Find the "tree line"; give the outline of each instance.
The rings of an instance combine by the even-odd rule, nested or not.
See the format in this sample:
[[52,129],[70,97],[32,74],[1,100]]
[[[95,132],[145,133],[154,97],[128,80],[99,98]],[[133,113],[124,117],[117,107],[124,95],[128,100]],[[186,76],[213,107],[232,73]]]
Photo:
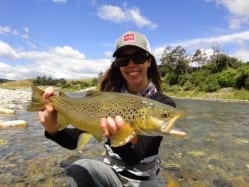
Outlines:
[[39,76],[34,79],[33,81],[33,85],[42,85],[46,86],[46,85],[59,87],[63,88],[74,89],[83,89],[94,86],[97,86],[98,80],[99,79],[95,78],[90,80],[72,80],[70,81],[63,78],[58,79],[54,79],[50,76]]
[[228,87],[232,87],[236,89],[240,89],[243,88],[249,90],[249,62],[244,62],[228,55],[218,49],[213,49],[213,54],[209,58],[203,50],[197,49],[194,54],[190,56],[186,54],[186,50],[182,47],[178,46],[172,49],[169,45],[164,50],[161,58],[159,68],[162,76],[163,82],[165,87],[175,85],[181,86],[182,90],[195,90],[199,91],[212,92],[216,91],[221,88]]
[[[165,90],[173,86],[178,86],[185,91],[192,90],[208,92],[212,92],[216,91],[221,88],[231,87],[237,89],[241,89],[243,88],[249,90],[249,62],[244,62],[234,57],[229,56],[217,48],[213,48],[213,53],[210,57],[203,51],[198,48],[192,56],[187,55],[186,51],[182,46],[177,46],[174,48],[167,46],[164,50],[161,58],[159,68],[162,78],[163,85],[163,89]],[[87,81],[81,80],[69,81],[63,78],[59,79],[53,79],[52,77],[40,76],[33,80],[33,84],[38,85],[49,85],[58,86],[64,88],[82,89],[93,86],[97,86],[100,78],[103,73],[100,73],[98,78],[95,78]]]

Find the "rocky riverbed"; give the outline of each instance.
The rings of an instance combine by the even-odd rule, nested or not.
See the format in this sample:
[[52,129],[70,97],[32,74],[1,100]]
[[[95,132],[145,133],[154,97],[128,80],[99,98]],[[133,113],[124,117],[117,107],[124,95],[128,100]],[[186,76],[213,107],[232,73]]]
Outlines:
[[[26,113],[26,107],[31,97],[31,93],[30,89],[20,89],[16,90],[0,89],[0,102],[1,100],[0,120],[0,187],[6,187],[13,186],[17,187],[36,186],[65,186],[66,179],[64,174],[64,170],[61,166],[61,161],[68,159],[61,154],[64,150],[57,147],[59,153],[57,157],[56,151],[52,151],[54,145],[43,137],[43,129],[37,122],[37,113]],[[63,166],[65,166],[67,162],[65,160]],[[68,155],[72,154],[69,150]]]
[[[164,170],[164,176],[172,187],[183,187],[187,186],[196,187],[249,187],[249,177],[249,121],[248,114],[249,108],[248,103],[227,103],[217,102],[179,100],[177,103],[178,107],[185,109],[187,113],[187,117],[179,122],[179,127],[188,133],[187,139],[180,139],[172,137],[166,137],[162,143],[160,154],[162,158],[162,163]],[[13,124],[0,129],[0,187],[48,187],[57,187],[66,186],[66,178],[64,170],[67,166],[75,160],[81,158],[87,158],[102,159],[104,149],[102,145],[93,140],[80,151],[64,149],[53,142],[44,138],[44,130],[38,120],[36,113],[31,113],[26,111],[26,107],[30,99],[31,94],[30,89],[20,89],[16,90],[0,89],[0,99],[1,103],[0,122],[13,122]],[[22,120],[28,123],[26,126],[18,125],[16,120]]]

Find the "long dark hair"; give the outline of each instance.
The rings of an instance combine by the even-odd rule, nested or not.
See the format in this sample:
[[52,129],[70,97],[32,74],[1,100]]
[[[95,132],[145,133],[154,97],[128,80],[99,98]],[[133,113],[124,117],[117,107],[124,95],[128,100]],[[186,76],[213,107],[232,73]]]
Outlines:
[[[126,84],[126,80],[123,77],[121,73],[120,69],[117,65],[115,61],[113,61],[110,67],[101,78],[100,86],[100,90],[103,91],[110,91],[119,92],[123,85]],[[149,80],[153,82],[153,83],[156,87],[158,91],[161,91],[161,79],[156,62],[155,58],[152,56],[150,56],[151,62],[151,64],[149,68],[148,69],[147,75]]]

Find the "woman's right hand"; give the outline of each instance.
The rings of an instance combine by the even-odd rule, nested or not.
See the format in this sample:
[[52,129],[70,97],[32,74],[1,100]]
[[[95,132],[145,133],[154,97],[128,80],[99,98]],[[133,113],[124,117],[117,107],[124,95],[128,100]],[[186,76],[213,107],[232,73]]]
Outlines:
[[[101,127],[103,134],[106,138],[111,139],[121,130],[123,125],[125,125],[125,123],[124,119],[120,116],[116,116],[115,118],[110,117],[104,118],[101,119]],[[138,140],[138,137],[136,136],[130,141],[132,144],[136,144]]]
[[46,130],[49,134],[55,134],[58,130],[57,117],[57,113],[54,109],[50,101],[50,96],[54,96],[55,94],[55,92],[54,87],[50,87],[46,88],[42,98],[44,105],[45,103],[46,109],[42,111],[38,111],[38,116],[41,123]]

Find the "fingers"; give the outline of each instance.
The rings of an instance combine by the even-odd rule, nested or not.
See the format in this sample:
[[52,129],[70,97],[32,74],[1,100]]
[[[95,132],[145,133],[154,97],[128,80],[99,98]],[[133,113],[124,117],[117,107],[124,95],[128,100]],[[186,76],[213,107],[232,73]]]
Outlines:
[[43,102],[46,103],[44,104],[49,103],[49,97],[55,95],[55,92],[54,87],[49,87],[45,89],[44,91],[43,98]]
[[119,129],[124,125],[124,121],[122,117],[121,116],[117,116],[116,115],[115,120],[117,127],[117,129]]
[[112,117],[102,118],[101,121],[101,128],[104,135],[105,136],[108,138],[111,138],[118,133],[119,129],[121,128],[124,123],[124,122],[121,116],[116,116],[115,119],[111,118]]
[[38,111],[38,116],[40,121],[43,126],[47,131],[48,132],[52,134],[58,131],[57,122],[57,113],[54,109],[50,101],[50,97],[55,95],[55,92],[54,87],[49,87],[44,90],[44,93],[42,97],[42,100],[46,107],[46,109],[42,111]]
[[47,88],[46,88],[42,98],[43,102],[46,106],[46,110],[48,111],[52,111],[54,110],[53,107],[50,102],[50,97],[55,95],[55,92],[54,87],[49,87]]
[[104,136],[108,138],[109,138],[109,131],[107,125],[107,119],[105,118],[101,118],[101,128]]
[[57,115],[55,111],[54,112],[50,112],[46,110],[42,111],[38,111],[38,115],[40,122],[41,123],[48,133],[53,134],[57,132],[58,131],[57,120]]
[[38,111],[38,116],[41,123],[44,124],[45,120],[44,113],[44,111]]

